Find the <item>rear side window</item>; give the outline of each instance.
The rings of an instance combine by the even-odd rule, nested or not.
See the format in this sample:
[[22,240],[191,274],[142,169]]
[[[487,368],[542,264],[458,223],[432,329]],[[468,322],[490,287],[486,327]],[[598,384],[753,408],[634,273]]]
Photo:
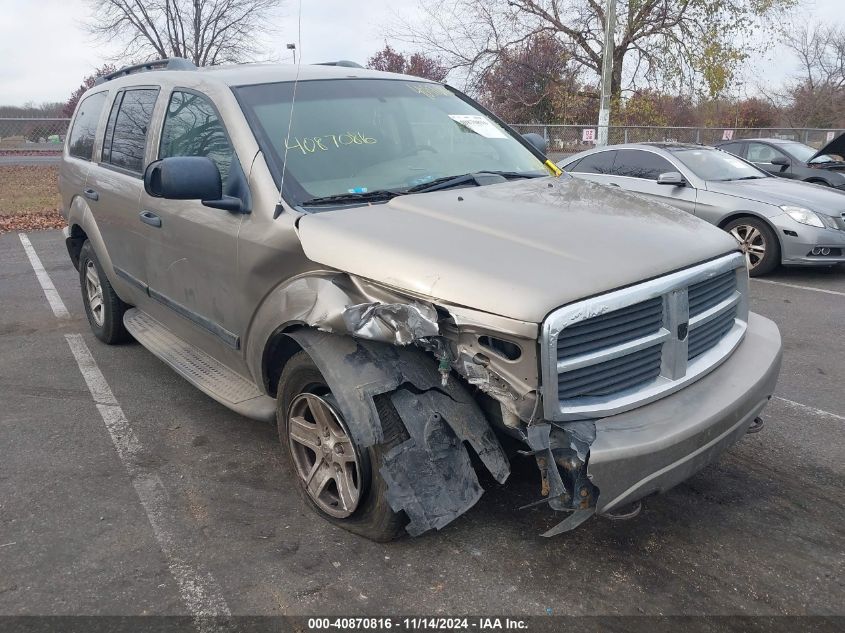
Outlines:
[[616,157],[613,168],[613,174],[615,175],[656,181],[661,173],[677,171],[675,167],[665,159],[651,152],[636,150],[619,150]]
[[96,133],[101,114],[107,98],[107,92],[101,92],[89,96],[82,101],[70,134],[68,144],[69,155],[86,160],[91,160],[93,153]]
[[112,107],[104,141],[102,161],[125,170],[137,173],[142,171],[149,127],[158,93],[158,89],[130,89],[118,95]]
[[585,157],[569,168],[569,171],[576,173],[608,174],[612,173],[612,169],[617,150],[599,152]]
[[207,157],[214,161],[221,174],[222,181],[226,182],[234,153],[224,127],[214,107],[208,98],[198,94],[179,91],[174,91],[169,103],[163,127],[159,153],[159,158],[178,156],[198,156]]

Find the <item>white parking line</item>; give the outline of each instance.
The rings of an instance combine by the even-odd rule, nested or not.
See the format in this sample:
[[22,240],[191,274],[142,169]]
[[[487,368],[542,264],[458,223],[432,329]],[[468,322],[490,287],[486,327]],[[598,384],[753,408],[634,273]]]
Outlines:
[[[66,334],[65,337],[85,382],[150,523],[155,537],[167,561],[168,567],[178,586],[181,597],[193,618],[196,627],[200,632],[229,630],[231,612],[219,585],[211,573],[192,561],[189,549],[182,545],[191,535],[180,540],[177,528],[178,524],[167,502],[168,494],[158,474],[146,465],[144,448],[128,421],[105,378],[95,361],[81,334]],[[69,313],[26,234],[20,232],[19,237],[46,297],[57,318],[69,318]]]
[[61,299],[55,287],[46,271],[26,234],[19,232],[19,238],[28,257],[32,267],[54,314],[57,318],[64,319],[69,318],[69,313],[65,305]]
[[145,450],[126,418],[81,334],[66,334],[65,337],[103,420],[118,454],[129,476],[154,532],[156,538],[167,560],[171,573],[178,584],[181,596],[192,615],[199,630],[219,630],[218,623],[207,618],[232,615],[221,590],[211,573],[192,564],[189,552],[181,545],[172,527],[176,523],[171,519],[167,503],[168,494],[158,475],[144,464]]
[[845,421],[845,416],[837,414],[813,407],[787,399],[780,397],[774,396],[774,399],[782,402],[793,408],[824,417],[828,417],[842,421]]
[[845,296],[845,292],[831,290],[783,282],[756,278],[751,279],[756,282],[784,286],[792,288],[811,291],[838,296]]

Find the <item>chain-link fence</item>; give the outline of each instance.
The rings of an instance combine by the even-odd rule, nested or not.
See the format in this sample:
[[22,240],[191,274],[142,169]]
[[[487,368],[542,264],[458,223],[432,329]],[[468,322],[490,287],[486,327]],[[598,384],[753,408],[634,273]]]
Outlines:
[[0,154],[57,153],[61,151],[65,138],[70,120],[66,118],[0,118]]
[[[646,126],[610,126],[608,130],[608,140],[610,144],[645,142],[676,142],[712,145],[730,140],[753,138],[777,138],[802,142],[818,149],[843,132],[843,129],[733,128],[669,127]],[[599,132],[595,125],[571,125],[517,124],[512,126],[521,133],[537,133],[547,140],[549,154],[569,154],[581,151],[593,146]]]
[[[609,143],[660,142],[680,142],[712,145],[726,140],[764,137],[794,140],[818,148],[842,133],[843,129],[735,128],[672,127],[643,126],[610,126],[608,133]],[[70,120],[66,118],[0,118],[0,153],[11,154],[21,153],[60,152],[65,138]],[[514,128],[521,133],[535,132],[547,139],[549,154],[571,154],[594,146],[598,131],[596,125],[514,124]]]

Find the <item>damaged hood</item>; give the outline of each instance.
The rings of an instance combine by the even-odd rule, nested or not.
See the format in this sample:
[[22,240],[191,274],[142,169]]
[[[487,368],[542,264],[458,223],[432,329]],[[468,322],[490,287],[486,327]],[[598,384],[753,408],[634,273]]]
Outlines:
[[415,294],[515,319],[539,323],[554,309],[570,302],[656,277],[736,250],[736,242],[724,232],[691,215],[625,192],[565,176],[558,179],[544,178],[394,197],[389,203],[305,215],[298,221],[299,235],[306,256],[312,261]]

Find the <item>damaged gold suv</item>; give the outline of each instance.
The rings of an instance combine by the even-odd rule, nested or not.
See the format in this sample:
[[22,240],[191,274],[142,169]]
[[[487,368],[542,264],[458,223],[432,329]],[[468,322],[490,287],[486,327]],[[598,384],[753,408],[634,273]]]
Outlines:
[[536,500],[563,514],[549,535],[569,530],[594,514],[619,514],[647,495],[670,488],[714,459],[752,426],[774,390],[782,348],[775,324],[748,311],[748,271],[734,239],[695,217],[618,190],[563,176],[545,157],[541,137],[521,137],[465,95],[443,84],[336,63],[301,67],[265,65],[197,69],[184,60],[166,60],[104,76],[81,98],[66,144],[60,174],[68,251],[78,271],[90,326],[103,343],[118,343],[132,336],[198,388],[242,416],[275,422],[301,496],[321,517],[377,541],[443,527],[473,506],[482,494],[471,455],[501,483],[511,471],[501,438],[515,438],[536,461],[541,477]]

